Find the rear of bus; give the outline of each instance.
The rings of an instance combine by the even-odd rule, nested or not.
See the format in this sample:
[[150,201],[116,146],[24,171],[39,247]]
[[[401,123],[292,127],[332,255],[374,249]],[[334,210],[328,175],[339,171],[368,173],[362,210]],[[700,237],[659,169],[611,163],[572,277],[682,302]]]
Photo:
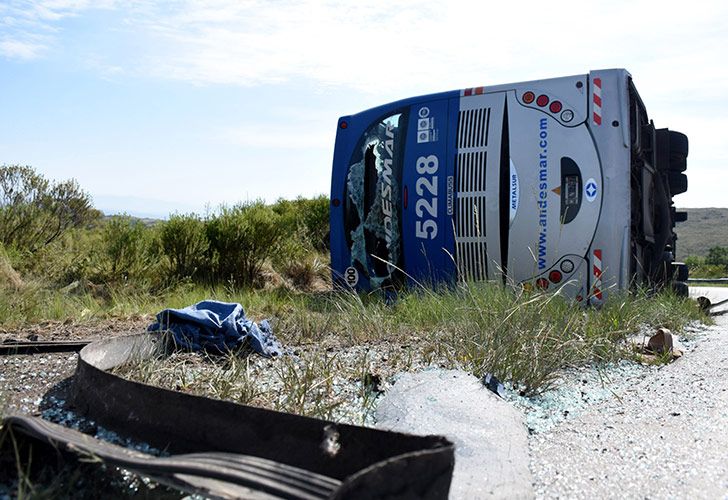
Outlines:
[[610,291],[624,289],[635,283],[667,281],[674,275],[674,222],[684,217],[672,207],[672,195],[687,189],[682,179],[688,140],[681,134],[654,129],[626,70],[607,70],[576,76],[471,89],[409,99],[340,119],[335,152],[331,200],[332,269],[338,282],[362,289],[397,287],[404,283],[429,283],[454,280],[493,281],[556,290],[579,301],[602,302]]

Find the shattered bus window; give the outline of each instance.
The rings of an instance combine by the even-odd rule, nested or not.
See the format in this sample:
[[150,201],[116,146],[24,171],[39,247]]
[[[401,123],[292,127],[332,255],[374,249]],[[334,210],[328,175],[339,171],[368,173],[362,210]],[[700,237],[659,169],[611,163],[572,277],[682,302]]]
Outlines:
[[351,250],[351,264],[368,278],[372,287],[386,287],[402,280],[396,267],[401,267],[402,254],[401,250],[400,201],[402,166],[402,151],[405,116],[399,113],[378,121],[368,129],[352,157],[347,177],[346,220],[347,239]]

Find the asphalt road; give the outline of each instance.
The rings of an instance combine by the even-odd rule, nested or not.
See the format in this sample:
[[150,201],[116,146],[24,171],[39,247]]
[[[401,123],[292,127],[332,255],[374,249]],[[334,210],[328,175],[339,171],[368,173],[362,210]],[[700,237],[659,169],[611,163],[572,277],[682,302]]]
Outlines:
[[[716,325],[708,328],[687,348],[684,357],[658,370],[646,371],[642,378],[624,383],[617,381],[610,387],[613,396],[564,421],[548,432],[530,436],[530,466],[536,496],[542,498],[728,498],[728,315],[716,317]],[[714,303],[728,297],[728,288],[704,288],[691,289],[691,294],[708,296]]]

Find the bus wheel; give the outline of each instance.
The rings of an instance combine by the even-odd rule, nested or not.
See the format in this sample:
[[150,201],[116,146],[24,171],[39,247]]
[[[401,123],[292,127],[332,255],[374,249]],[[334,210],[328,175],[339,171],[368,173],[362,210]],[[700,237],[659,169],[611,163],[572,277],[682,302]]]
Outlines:
[[673,272],[673,277],[676,281],[683,282],[687,282],[689,273],[688,267],[685,263],[679,262],[672,262]]
[[679,194],[683,193],[687,191],[688,186],[687,175],[676,172],[669,172],[669,185],[670,191],[673,196]]
[[688,283],[681,281],[673,281],[672,284],[672,288],[676,295],[680,297],[685,297],[685,298],[689,296],[689,292]]
[[675,157],[670,159],[669,163],[669,167],[670,171],[677,172],[682,172],[686,170],[687,166],[686,159],[683,157]]
[[686,135],[679,132],[673,131],[669,131],[669,141],[670,157],[679,156],[684,158],[688,156],[688,139]]

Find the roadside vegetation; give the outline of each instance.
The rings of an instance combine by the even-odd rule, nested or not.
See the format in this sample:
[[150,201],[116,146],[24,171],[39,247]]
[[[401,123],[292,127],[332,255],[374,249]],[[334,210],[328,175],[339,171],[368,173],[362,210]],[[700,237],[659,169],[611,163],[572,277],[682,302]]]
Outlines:
[[[679,331],[690,321],[706,320],[695,303],[667,293],[652,295],[642,292],[616,297],[600,310],[575,306],[558,295],[489,283],[464,283],[436,290],[422,288],[401,293],[393,304],[379,296],[332,291],[328,252],[328,200],[324,195],[311,199],[281,200],[271,205],[258,201],[220,207],[208,214],[173,214],[166,220],[147,222],[125,215],[105,217],[93,208],[90,197],[73,181],[49,183],[28,167],[0,166],[0,330],[18,332],[30,324],[90,325],[105,319],[134,320],[147,325],[161,309],[184,307],[208,298],[241,303],[252,319],[271,318],[275,333],[289,354],[274,360],[234,353],[224,356],[179,352],[118,368],[119,373],[135,380],[176,390],[284,411],[369,425],[376,398],[397,373],[434,367],[463,369],[479,377],[492,374],[526,396],[549,390],[563,368],[636,358],[628,338],[657,326]],[[707,258],[689,261],[692,273],[723,274],[728,270],[728,251],[712,250]],[[49,480],[26,481],[26,472],[18,471],[17,491],[36,495]],[[4,406],[0,391],[0,418]]]
[[689,268],[690,272],[690,277],[695,278],[717,278],[728,277],[728,247],[716,246],[709,249],[705,257],[693,256],[687,257],[685,261]]
[[[479,376],[490,373],[532,395],[549,387],[559,368],[597,361],[610,361],[630,355],[623,341],[645,324],[679,329],[688,321],[702,318],[695,305],[668,294],[650,297],[645,292],[619,297],[600,310],[576,307],[556,294],[537,293],[485,283],[469,283],[436,291],[423,289],[402,293],[394,305],[389,305],[379,296],[332,292],[328,264],[328,200],[324,195],[313,199],[281,200],[271,205],[255,202],[226,206],[205,215],[173,213],[168,220],[146,223],[128,216],[105,217],[91,208],[90,198],[72,181],[59,184],[47,183],[28,167],[4,166],[0,168],[1,190],[0,218],[6,230],[0,230],[0,324],[7,329],[44,321],[87,322],[109,318],[147,318],[166,307],[180,308],[208,298],[241,303],[254,319],[273,318],[276,335],[288,346],[325,345],[335,349],[389,343],[425,362],[447,367],[461,367]],[[327,386],[319,378],[332,371],[316,368],[316,359],[307,374],[288,377],[290,389],[303,386],[307,376],[316,387]],[[23,238],[6,228],[22,226],[43,237]]]

